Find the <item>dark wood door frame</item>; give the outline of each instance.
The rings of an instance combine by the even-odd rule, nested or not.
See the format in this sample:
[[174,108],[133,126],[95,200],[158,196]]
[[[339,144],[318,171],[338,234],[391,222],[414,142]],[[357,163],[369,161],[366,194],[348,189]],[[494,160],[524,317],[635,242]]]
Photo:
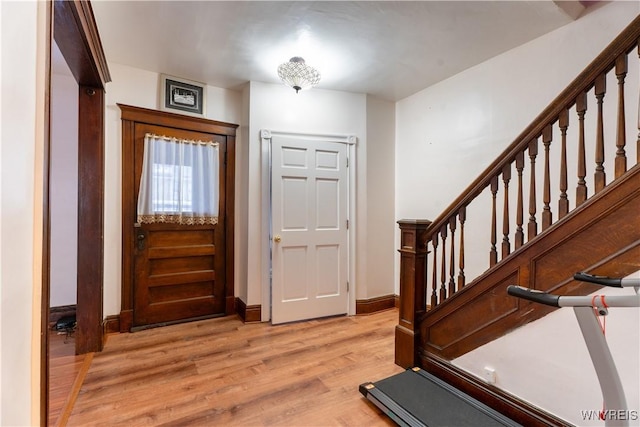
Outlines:
[[225,211],[220,214],[225,215],[226,253],[225,271],[226,275],[225,306],[225,314],[235,313],[234,278],[234,222],[235,188],[235,136],[238,125],[183,115],[120,104],[118,104],[121,111],[122,127],[122,273],[121,311],[119,318],[120,332],[129,332],[133,324],[134,292],[134,234],[133,227],[128,226],[135,217],[136,207],[133,202],[135,198],[134,180],[135,176],[133,164],[134,153],[133,152],[134,144],[129,142],[134,140],[136,122],[226,136],[227,144],[226,169],[226,200]]
[[[103,231],[104,159],[104,90],[106,83],[111,80],[90,2],[77,0],[66,1],[56,0],[47,4],[47,74],[46,81],[47,99],[50,103],[51,68],[50,64],[52,40],[56,41],[79,87],[78,164],[78,234],[83,239],[78,239],[77,304],[76,314],[78,323],[75,339],[77,354],[103,350]],[[46,425],[48,417],[49,359],[48,329],[50,285],[49,275],[50,259],[50,151],[51,147],[50,132],[50,116],[51,106],[47,104],[46,109],[43,192],[43,268],[41,312],[41,365],[40,398],[40,425]]]

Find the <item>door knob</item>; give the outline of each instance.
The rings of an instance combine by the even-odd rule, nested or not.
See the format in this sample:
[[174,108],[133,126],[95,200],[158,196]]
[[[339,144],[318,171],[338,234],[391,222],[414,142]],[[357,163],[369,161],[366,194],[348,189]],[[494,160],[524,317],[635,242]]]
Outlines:
[[138,234],[137,235],[137,246],[138,250],[144,250],[145,246],[145,245],[144,241],[146,236],[145,235],[144,233],[140,233]]
[[279,235],[275,235],[273,238],[274,242],[279,243],[281,240],[281,236]]

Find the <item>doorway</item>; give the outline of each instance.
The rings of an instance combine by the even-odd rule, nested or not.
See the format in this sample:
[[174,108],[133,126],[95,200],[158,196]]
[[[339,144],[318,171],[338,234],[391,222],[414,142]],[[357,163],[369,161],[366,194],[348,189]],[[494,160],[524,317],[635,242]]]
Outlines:
[[262,250],[263,266],[263,289],[262,321],[271,320],[273,324],[335,315],[355,313],[355,190],[355,137],[279,132],[264,130],[261,132],[263,153],[262,175],[263,183],[263,229],[266,233]]
[[[76,318],[77,326],[75,333],[75,354],[81,354],[102,350],[103,341],[102,311],[103,303],[103,239],[104,127],[104,88],[110,78],[90,2],[69,2],[57,1],[47,3],[48,57],[51,58],[51,48],[54,39],[78,85],[78,166],[77,179],[78,214],[77,233],[83,237],[78,241]],[[47,144],[43,160],[45,167],[43,199],[43,275],[41,309],[41,348],[40,423],[46,425],[48,418],[49,386],[49,341],[48,337],[50,297],[51,233],[51,137],[50,133],[51,119],[49,114]],[[47,77],[49,95],[51,91],[51,67],[48,67]],[[47,106],[50,114],[52,105]]]
[[[235,168],[235,137],[237,125],[184,115],[119,104],[123,128],[122,137],[122,245],[123,255],[122,278],[122,306],[120,314],[120,331],[125,332],[190,320],[232,314],[235,308],[233,264]],[[149,224],[138,224],[138,192],[143,165],[145,138],[150,135],[194,141],[205,141],[217,144],[219,155],[218,184],[219,202],[217,224],[187,225],[159,223]],[[165,164],[158,164],[163,171],[167,172]]]

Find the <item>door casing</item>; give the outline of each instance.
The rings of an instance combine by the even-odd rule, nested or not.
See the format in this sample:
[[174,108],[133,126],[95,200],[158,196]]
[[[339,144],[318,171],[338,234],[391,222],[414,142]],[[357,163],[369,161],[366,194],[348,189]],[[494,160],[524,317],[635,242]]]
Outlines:
[[261,321],[269,321],[271,317],[271,240],[272,236],[271,227],[271,142],[273,136],[286,136],[312,140],[342,143],[348,145],[349,167],[349,188],[348,192],[349,228],[348,240],[349,250],[349,292],[348,315],[355,315],[357,281],[355,264],[357,220],[356,201],[356,167],[357,163],[356,152],[357,138],[352,135],[300,133],[269,130],[265,129],[260,131],[261,145],[261,191],[262,196],[261,205],[261,288],[262,292],[261,309]]
[[225,314],[235,313],[234,278],[234,217],[235,195],[235,142],[237,125],[207,119],[131,106],[121,104],[117,104],[121,111],[122,129],[122,153],[123,158],[122,169],[122,238],[123,263],[122,268],[122,294],[120,318],[120,332],[130,332],[133,324],[134,297],[133,293],[134,273],[134,237],[131,219],[135,217],[136,206],[134,202],[135,198],[133,159],[133,144],[125,141],[133,141],[136,123],[143,123],[213,134],[223,135],[227,136],[226,179],[226,203],[225,212],[219,213],[226,216],[226,260],[225,267],[226,277]]
[[103,251],[104,143],[104,87],[111,79],[90,2],[70,1],[56,1],[46,3],[46,26],[47,30],[46,51],[47,74],[46,78],[45,147],[42,161],[44,165],[43,188],[42,275],[40,381],[40,425],[47,425],[49,392],[49,349],[48,332],[50,284],[50,207],[49,203],[50,191],[50,124],[51,44],[55,39],[79,87],[78,172],[78,197],[79,201],[78,233],[86,237],[78,242],[78,283],[76,316],[78,320],[75,342],[76,354],[102,350],[103,342]]

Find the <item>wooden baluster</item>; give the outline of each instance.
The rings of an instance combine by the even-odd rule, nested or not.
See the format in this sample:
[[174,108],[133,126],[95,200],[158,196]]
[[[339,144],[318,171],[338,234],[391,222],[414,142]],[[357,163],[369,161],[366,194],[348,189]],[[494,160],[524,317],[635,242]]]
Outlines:
[[518,178],[518,184],[517,207],[516,219],[515,246],[516,250],[523,245],[524,241],[523,224],[523,180],[524,158],[524,153],[523,151],[516,154],[516,166]]
[[604,136],[603,113],[603,101],[606,90],[606,74],[600,74],[595,81],[595,93],[597,101],[598,111],[596,143],[595,161],[596,165],[594,176],[594,190],[596,194],[606,186],[606,176],[604,168],[605,155],[604,148]]
[[528,237],[528,241],[534,238],[537,234],[536,209],[536,180],[535,167],[536,157],[538,153],[538,143],[537,138],[529,142],[528,151],[531,165],[530,180],[529,205]]
[[[640,164],[640,98],[639,96],[638,115],[638,122],[637,126],[638,128],[638,134],[636,144],[636,162]],[[640,58],[640,39],[639,37],[637,44],[638,42],[638,54]]]
[[464,248],[464,226],[466,219],[466,207],[462,207],[459,212],[460,228],[460,247],[459,262],[458,285],[458,289],[462,289],[465,285],[464,263],[465,259]]
[[441,275],[440,300],[441,303],[446,300],[447,296],[446,289],[446,278],[447,274],[446,263],[446,246],[447,232],[447,228],[446,224],[441,227],[440,233],[442,240],[442,248],[441,271]]
[[[433,255],[432,283],[432,292],[431,303],[432,309],[438,305],[437,290],[437,259],[438,237],[438,233],[435,231],[432,237]],[[443,302],[442,298],[439,302]]]
[[582,204],[587,198],[586,171],[585,148],[585,136],[584,119],[587,108],[587,96],[586,92],[582,92],[576,99],[576,109],[578,117],[579,125],[578,156],[578,161],[577,172],[578,182],[576,190],[576,207]]
[[455,284],[455,240],[456,220],[456,216],[452,216],[449,221],[449,228],[451,233],[450,264],[450,269],[449,292],[449,296],[453,295],[456,291]]
[[496,245],[497,239],[496,230],[497,226],[496,223],[497,219],[496,214],[496,196],[498,188],[498,177],[494,176],[491,181],[492,205],[491,233],[491,239],[490,262],[490,267],[494,266],[497,262],[497,254]]
[[615,160],[615,179],[621,176],[627,171],[627,162],[625,148],[626,143],[625,120],[624,87],[624,81],[628,70],[627,63],[627,56],[624,52],[616,60],[615,70],[618,81],[618,101],[617,124],[616,146],[617,148]]
[[564,109],[560,114],[559,119],[559,125],[561,132],[561,145],[560,184],[560,196],[558,204],[558,215],[559,219],[563,218],[569,211],[569,203],[567,195],[568,184],[567,181],[567,160],[566,137],[569,120],[569,114],[568,109]]
[[542,137],[545,154],[544,162],[543,201],[542,224],[542,229],[543,231],[551,225],[552,221],[552,213],[550,207],[550,166],[549,151],[552,138],[552,125],[548,125],[544,128]]
[[508,163],[503,167],[502,172],[502,176],[504,187],[504,195],[503,218],[503,229],[502,252],[502,260],[510,254],[510,244],[509,237],[510,229],[509,225],[510,220],[509,211],[509,184],[511,177],[511,163]]

